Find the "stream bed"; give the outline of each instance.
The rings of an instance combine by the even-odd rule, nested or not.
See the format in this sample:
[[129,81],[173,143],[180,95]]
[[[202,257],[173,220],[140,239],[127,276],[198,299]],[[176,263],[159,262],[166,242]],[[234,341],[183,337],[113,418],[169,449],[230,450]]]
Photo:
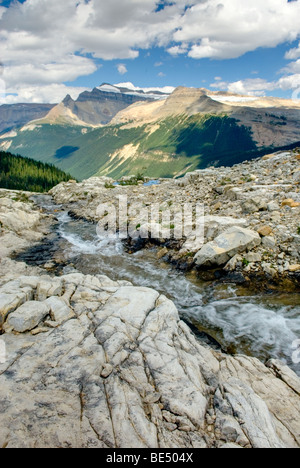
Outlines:
[[225,284],[216,282],[204,282],[198,279],[195,273],[181,273],[157,258],[157,248],[145,249],[133,254],[128,253],[119,239],[101,238],[97,236],[95,224],[69,217],[66,207],[55,205],[50,196],[35,196],[33,200],[47,212],[55,215],[57,219],[53,239],[20,255],[18,259],[40,266],[63,257],[61,272],[66,274],[76,270],[82,273],[91,275],[102,274],[109,276],[112,280],[128,280],[136,286],[152,287],[169,298],[176,304],[181,318],[188,323],[199,338],[215,346],[218,342],[225,352],[240,353],[259,358],[263,361],[274,358],[283,360],[300,376],[300,365],[292,360],[296,341],[300,339],[300,294],[290,293],[257,294],[234,284]]

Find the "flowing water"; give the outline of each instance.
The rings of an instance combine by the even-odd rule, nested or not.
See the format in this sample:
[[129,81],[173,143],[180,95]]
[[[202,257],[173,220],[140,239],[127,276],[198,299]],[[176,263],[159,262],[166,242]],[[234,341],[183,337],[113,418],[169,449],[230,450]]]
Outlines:
[[[68,266],[63,269],[65,273],[71,272],[73,268],[85,274],[104,274],[115,280],[127,280],[138,286],[144,286],[154,288],[174,301],[179,311],[181,318],[190,324],[194,330],[207,334],[219,343],[225,351],[241,353],[257,357],[263,361],[270,358],[281,358],[300,375],[300,364],[295,363],[295,351],[293,347],[300,338],[300,294],[254,294],[233,284],[208,283],[200,281],[194,273],[184,274],[175,270],[170,266],[157,259],[157,252],[156,248],[143,250],[133,254],[127,253],[119,239],[98,238],[95,224],[71,218],[63,208],[55,205],[49,196],[39,196],[34,199],[48,212],[54,212],[58,220],[57,229],[57,244],[50,252],[50,258],[54,251],[62,254]],[[44,256],[43,263],[52,259]]]

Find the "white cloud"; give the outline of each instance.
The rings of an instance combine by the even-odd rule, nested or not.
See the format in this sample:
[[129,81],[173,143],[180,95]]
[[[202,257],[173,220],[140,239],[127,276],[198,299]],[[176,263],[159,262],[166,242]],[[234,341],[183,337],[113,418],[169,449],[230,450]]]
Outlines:
[[172,55],[172,56],[176,56],[183,55],[187,54],[188,50],[188,45],[184,44],[179,45],[173,46],[168,49],[167,48],[168,53]]
[[61,84],[50,84],[48,85],[25,85],[17,86],[12,90],[6,88],[6,96],[1,100],[1,104],[12,104],[21,102],[24,103],[52,103],[54,104],[60,102],[64,99],[67,94],[70,94],[73,99],[76,100],[81,92],[88,90],[86,88],[76,87],[72,87]]
[[6,82],[8,87],[12,87],[21,84],[19,83],[30,84],[36,83],[41,84],[61,83],[67,81],[72,81],[81,76],[90,75],[98,69],[93,62],[82,57],[70,56],[71,57],[66,57],[64,61],[60,62],[41,64],[34,63],[20,64],[15,64],[9,67],[5,67],[3,73],[3,78]]
[[128,73],[128,71],[126,65],[122,64],[119,64],[117,67],[119,74],[124,75],[127,73]]
[[[8,89],[12,92],[19,92],[22,88],[27,89],[35,85],[41,89],[54,83],[61,84],[92,73],[96,70],[95,59],[112,60],[136,59],[139,55],[139,49],[148,49],[152,47],[163,47],[173,56],[184,54],[192,58],[231,59],[261,47],[275,47],[281,43],[296,40],[300,35],[300,1],[272,0],[177,0],[167,3],[163,9],[157,11],[157,0],[27,0],[23,3],[15,2],[7,9],[0,6],[0,59],[5,65],[4,78]],[[295,60],[300,57],[300,46],[291,50],[286,54],[286,59]],[[297,74],[298,66],[296,62],[284,73]],[[118,72],[125,74],[128,70],[123,63]]]
[[279,79],[277,83],[277,87],[282,90],[286,91],[287,90],[294,90],[299,87],[300,87],[300,73],[296,74],[290,75],[289,76],[285,76]]
[[300,59],[299,59],[295,61],[290,63],[289,65],[282,70],[280,71],[283,73],[293,74],[297,73],[296,74],[300,73]]
[[256,79],[251,79],[241,80],[234,82],[222,82],[218,81],[210,85],[210,87],[215,89],[227,91],[235,94],[250,95],[261,96],[265,95],[266,91],[274,90],[276,86],[275,83],[271,83],[265,80],[258,78]]
[[247,95],[254,96],[265,96],[267,92],[270,92],[276,90],[291,91],[291,98],[292,96],[292,91],[300,87],[300,73],[296,74],[288,75],[282,77],[276,81],[269,82],[269,81],[260,78],[252,79],[251,78],[234,82],[220,82],[218,81],[211,84],[210,87],[214,89],[226,91],[237,94]]
[[300,28],[299,22],[300,2],[288,2],[284,0],[236,0],[199,0],[187,11],[180,21],[180,26],[174,34],[174,40],[179,43],[190,44],[189,56],[193,58],[212,58],[221,59],[236,58],[249,51],[253,51],[259,47],[274,47],[281,43],[294,40],[299,36]]
[[292,60],[296,59],[300,57],[300,42],[297,48],[290,49],[285,55],[285,58],[291,60]]

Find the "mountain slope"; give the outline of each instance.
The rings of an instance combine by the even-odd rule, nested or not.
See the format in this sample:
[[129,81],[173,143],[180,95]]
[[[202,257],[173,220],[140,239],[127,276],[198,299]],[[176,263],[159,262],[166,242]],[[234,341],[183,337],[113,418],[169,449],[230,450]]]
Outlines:
[[166,96],[158,92],[146,93],[142,91],[135,91],[126,88],[109,85],[104,83],[99,87],[95,88],[91,91],[86,91],[80,94],[76,101],[69,95],[42,120],[36,123],[69,123],[75,125],[99,126],[108,124],[117,113],[133,104],[137,102],[148,102],[164,98]]
[[111,176],[117,178],[123,175],[129,175],[141,172],[151,177],[173,177],[188,170],[207,166],[220,161],[224,164],[226,160],[229,164],[243,160],[249,152],[256,151],[256,146],[253,142],[247,129],[238,125],[236,121],[224,115],[214,116],[210,115],[192,116],[180,115],[161,120],[154,128],[146,124],[138,127],[127,128],[120,125],[111,125],[96,129],[85,129],[78,127],[48,125],[41,125],[23,131],[11,140],[11,150],[18,149],[22,154],[54,164],[64,170],[70,171],[74,176],[80,179],[89,177],[95,174]]
[[51,104],[14,104],[12,105],[0,105],[0,133],[7,132],[13,129],[22,127],[24,125],[33,120],[42,118],[55,106]]
[[[54,164],[80,180],[95,175],[107,175],[116,178],[141,172],[150,177],[172,177],[182,175],[188,171],[213,165],[230,165],[287,147],[299,145],[300,136],[300,104],[294,101],[277,100],[276,98],[260,98],[234,95],[229,93],[214,93],[204,89],[178,88],[170,95],[146,96],[134,91],[105,84],[89,93],[83,93],[76,102],[67,97],[61,104],[52,109],[45,118],[33,122],[13,134],[0,137],[0,147],[35,159]],[[124,106],[106,125],[89,123],[100,118],[108,101],[113,114],[119,105]],[[128,105],[132,97],[139,99],[132,104]]]
[[40,192],[44,192],[49,190],[60,182],[70,180],[71,176],[65,173],[53,166],[30,159],[4,152],[0,152],[0,187],[7,189]]

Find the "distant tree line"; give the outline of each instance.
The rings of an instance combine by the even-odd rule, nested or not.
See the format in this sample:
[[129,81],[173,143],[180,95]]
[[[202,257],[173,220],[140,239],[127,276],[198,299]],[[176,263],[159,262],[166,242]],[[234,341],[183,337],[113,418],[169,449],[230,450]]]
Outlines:
[[56,185],[63,181],[68,181],[73,177],[52,165],[43,163],[38,161],[9,153],[0,151],[0,188],[2,188],[35,192],[46,192]]

